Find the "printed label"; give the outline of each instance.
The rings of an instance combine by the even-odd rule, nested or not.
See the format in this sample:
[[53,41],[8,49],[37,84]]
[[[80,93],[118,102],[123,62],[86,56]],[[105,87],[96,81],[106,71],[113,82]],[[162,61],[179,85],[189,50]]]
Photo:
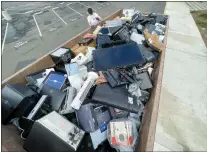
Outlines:
[[110,122],[111,136],[111,144],[116,145],[127,146],[131,146],[132,144],[133,139],[132,136],[132,123],[130,122]]

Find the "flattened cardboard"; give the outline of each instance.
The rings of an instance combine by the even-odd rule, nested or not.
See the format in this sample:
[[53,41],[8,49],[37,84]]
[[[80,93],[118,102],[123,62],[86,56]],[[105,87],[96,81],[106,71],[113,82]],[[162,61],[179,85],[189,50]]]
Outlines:
[[159,36],[154,34],[150,34],[146,28],[144,31],[144,36],[149,46],[156,50],[156,51],[161,52],[165,50],[165,45],[164,44],[159,42]]
[[87,52],[87,46],[81,46],[77,48],[78,49],[72,50],[72,51],[75,56],[77,56],[79,53],[83,53],[85,56]]

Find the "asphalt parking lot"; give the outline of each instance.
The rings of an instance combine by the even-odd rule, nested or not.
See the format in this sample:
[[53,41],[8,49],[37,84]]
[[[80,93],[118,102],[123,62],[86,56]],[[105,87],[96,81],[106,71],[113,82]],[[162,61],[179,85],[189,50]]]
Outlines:
[[[165,6],[165,2],[100,2],[102,3],[94,2],[82,2],[78,3],[70,2],[2,2],[2,8],[8,11],[13,20],[8,23],[3,17],[2,20],[2,45],[4,42],[4,47],[2,51],[2,80],[3,80],[17,71],[22,68],[34,61],[41,56],[64,43],[65,42],[88,27],[87,19],[87,7],[92,7],[103,19],[107,16],[121,8],[129,8],[133,7],[143,12],[148,12],[163,13]],[[6,37],[5,35],[6,27],[7,27]],[[5,36],[5,42],[3,41]]]

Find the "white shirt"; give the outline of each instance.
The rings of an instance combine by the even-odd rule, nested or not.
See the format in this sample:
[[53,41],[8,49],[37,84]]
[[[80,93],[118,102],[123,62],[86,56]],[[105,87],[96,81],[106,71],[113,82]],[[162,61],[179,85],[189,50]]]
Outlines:
[[93,14],[88,16],[87,19],[90,26],[96,25],[99,21],[96,19],[98,16],[98,14],[97,13],[93,13]]

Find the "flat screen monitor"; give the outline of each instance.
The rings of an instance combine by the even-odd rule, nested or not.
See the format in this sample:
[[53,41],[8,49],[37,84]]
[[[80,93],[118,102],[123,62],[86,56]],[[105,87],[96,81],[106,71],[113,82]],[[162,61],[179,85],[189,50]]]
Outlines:
[[141,64],[145,63],[145,60],[137,44],[135,43],[129,43],[109,48],[103,48],[95,50],[94,49],[93,55],[93,59],[94,69],[97,71],[104,71],[108,69],[111,69],[120,67],[129,66],[137,64]]

